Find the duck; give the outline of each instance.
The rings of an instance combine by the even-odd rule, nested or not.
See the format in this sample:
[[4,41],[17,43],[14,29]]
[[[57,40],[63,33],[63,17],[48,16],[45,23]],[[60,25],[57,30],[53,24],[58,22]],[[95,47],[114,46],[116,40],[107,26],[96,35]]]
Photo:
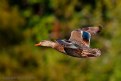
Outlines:
[[100,26],[96,26],[94,27],[85,27],[73,30],[71,33],[70,37],[67,41],[67,39],[58,39],[54,41],[46,40],[41,41],[38,43],[34,45],[37,46],[43,46],[52,48],[62,53],[63,54],[74,57],[83,58],[93,57],[97,57],[101,55],[101,51],[97,48],[92,48],[90,47],[90,43],[91,37],[95,35],[101,31],[102,27]]

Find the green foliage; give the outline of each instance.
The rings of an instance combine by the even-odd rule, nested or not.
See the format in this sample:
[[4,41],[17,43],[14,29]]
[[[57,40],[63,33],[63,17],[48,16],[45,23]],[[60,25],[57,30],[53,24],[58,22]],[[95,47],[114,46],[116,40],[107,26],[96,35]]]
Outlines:
[[[0,0],[0,57],[0,81],[8,80],[13,81],[17,81],[15,80],[22,81],[121,81],[121,72],[120,70],[121,66],[120,62],[121,62],[121,35],[121,9],[120,11],[121,4],[121,0],[87,0],[89,1],[81,0]],[[68,38],[71,30],[85,26],[86,25],[92,25],[94,26],[103,25],[103,30],[99,35],[92,39],[91,43],[91,47],[96,47],[101,49],[102,53],[101,57],[95,58],[85,58],[87,59],[70,57],[62,54],[52,49],[47,48],[35,47],[34,44],[42,40],[46,40],[47,39],[52,40],[56,38],[64,38],[64,37]]]

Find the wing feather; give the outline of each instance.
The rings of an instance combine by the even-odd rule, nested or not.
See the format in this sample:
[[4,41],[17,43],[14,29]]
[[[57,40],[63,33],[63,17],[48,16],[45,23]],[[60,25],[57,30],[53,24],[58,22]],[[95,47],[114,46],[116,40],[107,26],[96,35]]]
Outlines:
[[90,42],[91,36],[101,31],[102,27],[100,26],[96,27],[87,27],[75,30],[74,29],[71,33],[71,37],[70,35],[69,41],[70,41],[74,44],[81,47],[90,47]]
[[79,47],[75,46],[72,42],[71,44],[71,41],[65,40],[59,40],[59,39],[55,41],[67,48],[71,48],[76,49]]
[[102,27],[100,26],[96,26],[98,27],[87,27],[81,28],[82,31],[86,31],[90,33],[92,35],[94,35],[98,33],[102,30]]

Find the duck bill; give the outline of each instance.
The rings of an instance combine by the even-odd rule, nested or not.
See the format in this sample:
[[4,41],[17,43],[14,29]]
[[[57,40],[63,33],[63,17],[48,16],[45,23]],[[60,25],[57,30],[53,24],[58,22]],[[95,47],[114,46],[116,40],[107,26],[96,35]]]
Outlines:
[[40,45],[42,44],[39,43],[35,44],[35,46],[42,46]]

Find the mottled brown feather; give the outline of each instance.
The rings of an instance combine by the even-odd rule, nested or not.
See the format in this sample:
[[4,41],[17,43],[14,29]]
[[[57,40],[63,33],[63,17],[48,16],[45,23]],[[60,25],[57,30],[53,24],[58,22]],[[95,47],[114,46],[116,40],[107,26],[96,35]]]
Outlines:
[[71,32],[71,37],[70,35],[69,41],[71,41],[71,42],[76,44],[80,46],[82,46],[84,44],[80,30],[75,30]]

